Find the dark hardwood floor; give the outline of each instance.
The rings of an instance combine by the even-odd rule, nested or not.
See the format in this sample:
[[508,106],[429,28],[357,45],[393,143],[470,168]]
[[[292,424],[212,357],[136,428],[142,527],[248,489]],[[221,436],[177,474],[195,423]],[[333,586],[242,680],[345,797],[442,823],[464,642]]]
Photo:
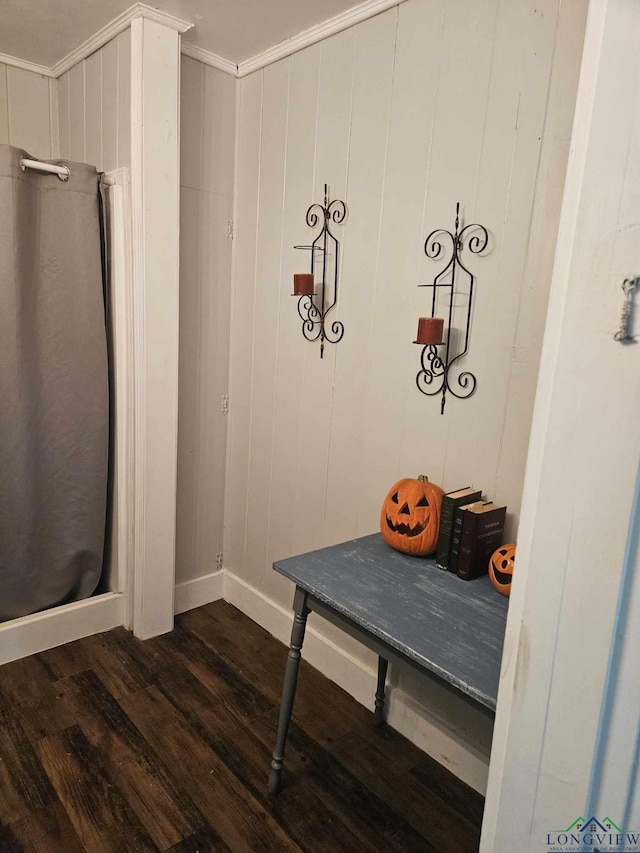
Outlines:
[[179,616],[173,633],[142,643],[120,628],[0,667],[0,852],[12,851],[115,851],[170,851],[184,853],[212,851],[437,851],[455,853],[477,851],[484,799],[391,729],[375,729],[369,712],[303,661],[286,758],[282,792],[275,796],[267,794],[268,769],[274,741],[286,648],[229,604],[218,602]]

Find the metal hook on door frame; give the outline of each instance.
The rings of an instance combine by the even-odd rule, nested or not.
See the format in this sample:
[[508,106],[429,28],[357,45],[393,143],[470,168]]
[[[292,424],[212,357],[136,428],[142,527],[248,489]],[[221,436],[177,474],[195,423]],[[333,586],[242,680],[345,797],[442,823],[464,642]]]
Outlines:
[[616,341],[626,343],[635,341],[634,336],[629,334],[629,328],[632,312],[634,291],[640,287],[640,276],[636,276],[635,278],[625,279],[621,286],[625,295],[625,299],[622,310],[619,329],[613,336]]

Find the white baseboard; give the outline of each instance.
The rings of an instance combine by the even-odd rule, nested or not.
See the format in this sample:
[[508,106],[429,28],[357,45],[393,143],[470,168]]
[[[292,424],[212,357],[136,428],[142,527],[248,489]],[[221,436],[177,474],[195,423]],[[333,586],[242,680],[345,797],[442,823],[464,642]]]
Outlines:
[[124,597],[122,593],[107,593],[0,624],[0,665],[94,634],[109,630],[123,624],[124,610]]
[[[434,683],[430,687],[441,708],[438,715],[398,687],[387,689],[386,718],[390,725],[481,794],[485,794],[488,774],[489,754],[486,734],[482,745],[475,745],[466,735],[466,731],[476,729],[486,733],[486,712],[478,707],[477,714],[481,725],[463,723],[465,730],[451,728],[442,712],[448,703],[451,707],[453,719],[470,719],[476,710],[461,698]],[[303,653],[306,660],[365,706],[373,708],[377,674],[309,625],[306,632]],[[224,599],[236,607],[284,643],[288,645],[292,624],[292,612],[282,607],[229,571],[224,570]]]
[[174,603],[174,612],[178,614],[223,598],[223,576],[224,572],[221,570],[195,579],[176,584]]

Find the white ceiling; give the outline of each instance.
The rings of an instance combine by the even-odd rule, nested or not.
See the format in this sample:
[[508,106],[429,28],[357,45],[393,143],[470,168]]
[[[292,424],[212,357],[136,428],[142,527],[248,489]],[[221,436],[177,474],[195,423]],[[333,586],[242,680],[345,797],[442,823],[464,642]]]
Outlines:
[[[237,64],[328,19],[353,7],[359,0],[158,0],[147,0],[149,5],[193,23],[194,27],[182,36],[184,40]],[[54,65],[133,4],[133,0],[0,0],[0,53],[50,67]]]

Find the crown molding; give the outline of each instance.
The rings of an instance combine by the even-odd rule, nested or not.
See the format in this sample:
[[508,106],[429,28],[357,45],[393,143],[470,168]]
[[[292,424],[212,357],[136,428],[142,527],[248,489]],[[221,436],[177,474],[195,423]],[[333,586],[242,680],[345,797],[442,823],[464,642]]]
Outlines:
[[54,76],[51,68],[16,57],[9,55],[0,53],[0,63],[51,78]]
[[306,30],[296,36],[278,44],[255,56],[238,64],[237,76],[241,78],[268,65],[353,26],[404,2],[406,0],[366,0],[366,1],[317,25]]
[[185,32],[191,28],[193,24],[142,3],[136,3],[122,13],[98,31],[80,46],[72,51],[49,70],[49,75],[57,78],[99,49],[129,27],[131,21],[135,18],[142,17],[160,24],[181,33]]
[[182,54],[199,61],[206,65],[210,66],[235,77],[238,76],[238,68],[237,64],[227,59],[196,45],[182,40],[181,49]]
[[[366,1],[254,56],[237,64],[201,47],[182,41],[181,52],[185,55],[235,77],[242,78],[264,67],[401,4],[406,0],[364,0]],[[58,78],[129,27],[134,18],[143,17],[182,33],[192,28],[193,24],[142,3],[136,3],[97,32],[81,45],[51,67],[38,64],[0,53],[0,62],[49,77]]]

